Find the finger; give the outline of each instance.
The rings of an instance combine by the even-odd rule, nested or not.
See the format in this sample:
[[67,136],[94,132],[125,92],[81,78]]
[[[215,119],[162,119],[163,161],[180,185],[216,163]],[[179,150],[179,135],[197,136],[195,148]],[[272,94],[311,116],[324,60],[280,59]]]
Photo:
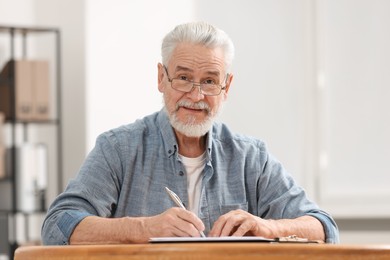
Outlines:
[[183,237],[187,236],[198,237],[200,236],[200,231],[204,231],[204,226],[202,221],[193,213],[184,209],[177,207],[172,207],[164,212],[160,224],[164,226],[163,231],[165,234],[168,233],[168,236],[179,236]]
[[170,231],[171,236],[170,234],[170,236],[177,237],[188,237],[189,235],[187,231],[180,229],[182,228],[178,225],[179,226],[171,226]]
[[236,230],[242,223],[244,220],[244,218],[242,216],[238,215],[231,215],[226,222],[221,232],[221,236],[229,236],[233,234]]
[[186,215],[186,210],[176,207],[174,207],[167,210],[159,216],[161,217],[155,220],[155,227],[160,230],[161,236],[174,236],[183,237],[192,236],[196,236],[200,233],[194,226],[194,225],[186,220],[186,217],[182,217],[183,214]]
[[221,236],[221,233],[224,226],[227,220],[227,214],[220,216],[214,223],[212,228],[209,233],[209,236],[213,237],[217,237]]
[[231,235],[236,232],[237,229],[240,224],[244,221],[247,216],[248,218],[248,213],[244,211],[240,210],[234,210],[225,214],[218,218],[218,219],[214,224],[212,229],[209,234],[209,236],[227,236]]
[[178,217],[178,208],[170,208],[160,215],[162,217],[158,219],[157,218],[155,225],[156,228],[160,229],[161,235],[162,236],[168,236],[166,237],[175,236],[185,236],[185,234],[182,230],[176,226],[178,226],[178,222],[182,220]]
[[200,236],[199,233],[199,231],[190,223],[181,219],[178,219],[178,220],[173,227],[173,233],[175,236],[182,237],[193,237]]
[[185,236],[196,237],[200,237],[200,231],[191,223],[185,220],[179,218],[178,222],[177,220],[177,224],[175,227],[185,233],[184,237]]
[[179,212],[178,217],[190,224],[190,226],[192,226],[189,231],[192,231],[189,233],[193,236],[200,236],[200,231],[204,231],[205,227],[202,221],[192,212],[183,209]]
[[251,225],[250,221],[244,221],[244,222],[240,224],[237,228],[235,232],[233,232],[232,236],[240,236],[240,237],[245,235],[246,234],[250,231],[251,231],[251,229],[252,225]]

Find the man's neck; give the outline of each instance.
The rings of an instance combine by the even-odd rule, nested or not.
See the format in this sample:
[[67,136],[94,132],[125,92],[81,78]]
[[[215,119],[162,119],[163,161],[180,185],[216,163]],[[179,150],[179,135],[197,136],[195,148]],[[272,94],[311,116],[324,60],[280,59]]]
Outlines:
[[197,157],[203,154],[206,148],[206,137],[207,135],[200,137],[189,137],[182,134],[176,131],[175,132],[179,147],[179,153],[184,156],[186,157],[193,158]]

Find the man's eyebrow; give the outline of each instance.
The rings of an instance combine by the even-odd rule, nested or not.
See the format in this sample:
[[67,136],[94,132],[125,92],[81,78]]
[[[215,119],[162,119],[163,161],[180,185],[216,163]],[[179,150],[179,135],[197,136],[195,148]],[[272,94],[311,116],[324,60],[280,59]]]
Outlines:
[[218,77],[220,76],[220,72],[218,71],[207,71],[207,74],[214,75]]

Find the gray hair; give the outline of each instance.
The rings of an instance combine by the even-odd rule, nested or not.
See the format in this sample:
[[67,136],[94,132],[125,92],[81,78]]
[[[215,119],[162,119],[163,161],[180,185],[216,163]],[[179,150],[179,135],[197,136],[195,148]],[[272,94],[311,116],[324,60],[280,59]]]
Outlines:
[[164,37],[161,48],[162,62],[165,65],[167,65],[178,43],[183,43],[200,44],[205,46],[209,48],[216,48],[221,47],[224,53],[225,63],[227,72],[229,72],[233,61],[234,55],[234,46],[232,41],[227,34],[223,31],[207,23],[203,22],[194,22],[190,23],[187,23],[176,26],[175,28]]

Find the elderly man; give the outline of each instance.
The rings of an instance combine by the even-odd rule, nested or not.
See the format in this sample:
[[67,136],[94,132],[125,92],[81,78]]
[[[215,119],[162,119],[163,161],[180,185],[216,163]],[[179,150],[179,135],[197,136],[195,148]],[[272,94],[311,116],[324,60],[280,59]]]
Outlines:
[[[130,124],[111,130],[99,136],[95,146],[86,159],[76,178],[69,183],[65,191],[56,198],[49,210],[42,228],[42,235],[44,244],[139,243],[147,242],[151,237],[187,236],[196,237],[204,232],[208,236],[258,236],[270,238],[292,235],[333,243],[338,242],[338,232],[336,224],[329,215],[308,199],[303,189],[297,185],[279,162],[271,156],[262,141],[234,133],[224,124],[216,123],[215,119],[228,96],[233,78],[231,67],[235,49],[227,34],[211,25],[200,22],[179,25],[166,35],[162,44],[162,63],[158,63],[158,90],[162,93],[165,105],[162,110]],[[167,194],[165,187],[175,192],[182,200],[187,209],[177,207]]]

